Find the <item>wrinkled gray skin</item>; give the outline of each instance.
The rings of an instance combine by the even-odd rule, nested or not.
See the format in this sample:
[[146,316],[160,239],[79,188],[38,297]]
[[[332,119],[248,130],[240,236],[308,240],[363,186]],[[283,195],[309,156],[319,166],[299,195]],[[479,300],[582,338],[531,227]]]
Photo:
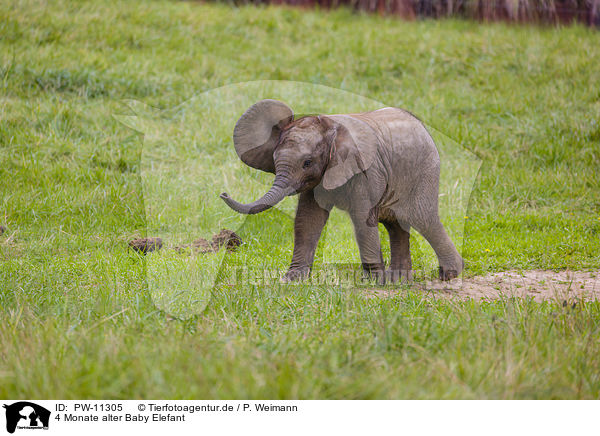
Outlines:
[[[409,233],[412,226],[425,237],[438,255],[440,279],[447,280],[456,277],[463,269],[464,263],[440,221],[438,211],[440,160],[435,144],[422,123],[408,112],[395,108],[386,108],[366,113],[345,115],[309,116],[294,120],[292,110],[283,103],[275,100],[262,100],[249,108],[238,121],[234,130],[234,146],[242,161],[254,168],[276,174],[273,186],[263,197],[249,204],[240,204],[224,193],[220,196],[230,207],[240,213],[255,214],[268,209],[289,195],[300,194],[295,221],[293,258],[285,280],[290,281],[305,278],[311,269],[318,241],[333,206],[348,212],[353,223],[364,272],[383,283],[386,277],[394,282],[401,278],[410,280],[412,267],[409,244]],[[386,275],[377,223],[382,222],[390,236],[391,254],[390,269]]]

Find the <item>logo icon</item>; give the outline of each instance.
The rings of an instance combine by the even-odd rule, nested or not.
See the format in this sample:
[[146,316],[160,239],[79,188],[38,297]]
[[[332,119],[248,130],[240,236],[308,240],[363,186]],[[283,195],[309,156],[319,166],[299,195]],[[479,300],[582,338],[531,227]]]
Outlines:
[[6,410],[6,428],[9,433],[14,433],[16,428],[23,429],[48,429],[50,416],[50,411],[43,407],[31,402],[22,401],[7,405],[2,405]]

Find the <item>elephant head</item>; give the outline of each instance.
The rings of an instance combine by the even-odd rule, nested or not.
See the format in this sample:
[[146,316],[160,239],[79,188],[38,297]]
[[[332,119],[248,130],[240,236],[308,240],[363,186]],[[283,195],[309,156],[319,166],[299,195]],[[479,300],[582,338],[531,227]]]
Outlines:
[[245,214],[259,213],[272,207],[287,196],[310,190],[321,184],[327,190],[337,189],[350,180],[355,174],[366,171],[372,163],[376,152],[377,139],[369,126],[357,116],[345,115],[319,116],[307,116],[294,120],[293,111],[284,103],[274,100],[262,100],[249,108],[240,118],[236,124],[233,135],[235,150],[242,161],[251,167],[276,174],[271,189],[259,199],[247,204],[238,203],[225,192],[219,196],[235,211]]

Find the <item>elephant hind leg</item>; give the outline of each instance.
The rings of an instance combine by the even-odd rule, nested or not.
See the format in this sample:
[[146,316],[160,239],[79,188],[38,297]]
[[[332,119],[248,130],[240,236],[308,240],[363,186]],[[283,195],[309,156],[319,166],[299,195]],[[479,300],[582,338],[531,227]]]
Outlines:
[[450,280],[459,276],[464,267],[464,262],[439,219],[439,218],[434,221],[425,225],[421,224],[415,224],[414,226],[419,233],[427,240],[434,250],[438,258],[439,264],[439,278],[442,280]]
[[412,280],[412,264],[410,250],[410,227],[401,225],[393,216],[383,216],[381,221],[389,235],[391,256],[390,263],[390,267],[388,273],[390,280],[394,283],[400,280],[404,281],[408,281]]

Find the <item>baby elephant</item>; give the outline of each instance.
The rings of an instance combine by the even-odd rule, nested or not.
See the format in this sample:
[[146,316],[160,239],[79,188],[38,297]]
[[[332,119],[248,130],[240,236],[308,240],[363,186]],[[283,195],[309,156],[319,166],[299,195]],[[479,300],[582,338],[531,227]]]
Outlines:
[[440,222],[438,211],[440,160],[435,144],[423,124],[409,112],[395,108],[386,108],[360,114],[308,116],[294,119],[293,111],[284,103],[274,100],[262,100],[249,108],[236,123],[233,135],[236,152],[244,163],[254,168],[275,174],[273,185],[263,197],[248,204],[241,204],[222,192],[220,197],[235,211],[245,214],[255,214],[268,209],[289,195],[300,194],[294,226],[294,247],[291,265],[285,277],[287,281],[303,279],[309,274],[320,235],[333,205],[348,212],[353,222],[363,269],[371,277],[383,283],[386,276],[378,230],[378,222],[382,223],[389,233],[391,252],[390,272],[386,275],[394,282],[400,279],[410,279],[412,267],[409,245],[409,234],[411,226],[424,236],[436,252],[440,264],[439,275],[443,281],[458,277],[465,264]]

